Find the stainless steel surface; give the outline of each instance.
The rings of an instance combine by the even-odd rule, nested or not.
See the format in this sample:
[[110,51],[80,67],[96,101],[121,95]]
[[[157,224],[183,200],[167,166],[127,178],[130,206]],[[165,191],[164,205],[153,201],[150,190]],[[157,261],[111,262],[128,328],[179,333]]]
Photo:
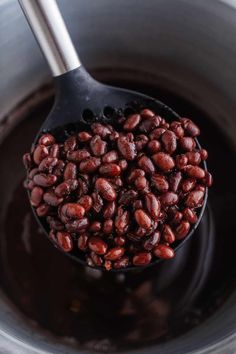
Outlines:
[[43,53],[47,60],[53,74],[53,76],[58,76],[79,67],[81,64],[78,58],[77,54],[67,30],[55,0],[18,0],[22,8],[34,34],[41,48]]
[[[235,92],[236,82],[236,11],[234,7],[217,0],[150,0],[146,2],[142,0],[96,0],[60,0],[58,3],[75,45],[79,50],[81,59],[87,68],[103,73],[103,78],[112,76],[115,80],[123,77],[134,82],[146,80],[151,84],[158,84],[163,87],[171,87],[203,109],[207,106],[216,124],[221,126],[232,145],[236,146],[235,136],[236,126],[235,112],[236,108],[236,96]],[[16,0],[0,0],[0,122],[5,116],[5,123],[11,120],[9,113],[16,105],[50,78],[49,70],[27,25]],[[205,322],[187,334],[184,339],[176,339],[165,345],[161,353],[173,353],[236,354],[235,314],[236,310],[235,291],[216,314],[212,316]],[[73,345],[73,339],[65,338],[61,343],[54,337],[50,337],[34,324],[27,322],[4,296],[0,293],[0,331],[4,336],[0,351],[5,354],[62,353],[79,353],[74,349],[67,350]],[[153,348],[150,353],[157,353],[159,349]],[[0,123],[0,135],[2,128]]]

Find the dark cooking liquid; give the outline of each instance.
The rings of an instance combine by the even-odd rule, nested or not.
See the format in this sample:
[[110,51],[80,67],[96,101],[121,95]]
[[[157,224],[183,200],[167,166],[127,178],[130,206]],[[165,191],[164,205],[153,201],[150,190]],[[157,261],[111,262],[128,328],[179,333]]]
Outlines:
[[163,100],[180,114],[189,116],[199,124],[202,131],[201,143],[209,150],[209,165],[215,179],[213,188],[210,192],[209,204],[202,221],[194,237],[178,253],[175,259],[167,261],[143,271],[138,270],[130,274],[111,274],[84,268],[68,259],[54,248],[42,233],[33,217],[22,182],[25,173],[21,161],[22,154],[28,150],[36,132],[51,106],[51,99],[35,108],[24,121],[17,126],[0,147],[1,172],[0,181],[1,208],[0,212],[1,282],[2,286],[13,301],[27,316],[33,319],[43,328],[60,337],[72,337],[78,340],[80,347],[106,351],[138,348],[167,340],[183,334],[215,312],[232,290],[235,277],[234,257],[235,233],[235,209],[236,195],[231,186],[235,184],[236,172],[229,168],[222,168],[222,162],[228,167],[236,164],[236,156],[224,140],[221,134],[204,114],[178,97],[156,89],[151,90],[136,86],[135,88]]

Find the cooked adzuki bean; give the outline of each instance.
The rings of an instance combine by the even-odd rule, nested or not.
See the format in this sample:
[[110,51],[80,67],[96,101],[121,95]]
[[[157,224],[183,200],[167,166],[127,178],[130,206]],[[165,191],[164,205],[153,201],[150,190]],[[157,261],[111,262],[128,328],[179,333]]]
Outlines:
[[173,258],[175,254],[174,255],[174,250],[170,247],[164,244],[159,244],[158,246],[154,248],[154,255],[159,258],[165,259],[169,259]]
[[58,231],[56,235],[56,236],[58,243],[58,244],[64,252],[70,252],[73,248],[73,242],[71,236],[69,232]]
[[30,201],[40,219],[44,218],[49,227],[49,238],[65,252],[72,252],[77,249],[90,266],[102,267],[106,270],[125,268],[129,266],[144,266],[158,259],[170,259],[174,257],[174,249],[176,242],[186,238],[199,217],[199,209],[203,204],[206,188],[212,186],[212,177],[203,164],[208,156],[207,150],[198,148],[195,139],[201,131],[188,117],[170,123],[148,108],[144,108],[127,116],[118,114],[116,128],[110,125],[96,122],[91,125],[91,129],[72,134],[63,142],[58,142],[52,133],[43,134],[31,151],[23,156],[24,165],[27,170],[27,178],[24,184],[30,195]]

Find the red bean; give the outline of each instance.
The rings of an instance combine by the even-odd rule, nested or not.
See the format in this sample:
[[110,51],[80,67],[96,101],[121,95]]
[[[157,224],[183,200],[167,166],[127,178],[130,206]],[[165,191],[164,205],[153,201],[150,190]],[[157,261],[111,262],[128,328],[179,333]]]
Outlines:
[[121,159],[123,160],[120,160],[118,164],[119,164],[121,170],[123,171],[127,169],[128,165],[127,161],[125,159]]
[[171,244],[172,243],[175,241],[175,235],[173,231],[169,225],[165,224],[163,227],[162,234],[162,238],[163,236],[164,241],[166,241],[166,242]]
[[160,198],[161,203],[165,206],[172,206],[176,204],[177,204],[178,200],[178,195],[176,193],[172,192],[167,192],[163,194],[162,194]]
[[111,184],[105,179],[103,178],[98,178],[95,184],[97,191],[100,193],[102,197],[108,201],[113,201],[115,200],[117,196],[115,191]]
[[54,144],[55,143],[55,139],[51,134],[47,133],[45,134],[43,134],[39,139],[38,144],[41,145],[49,146]]
[[177,155],[175,160],[176,166],[179,170],[182,170],[188,163],[188,159],[186,155],[182,154],[181,155]]
[[42,188],[37,186],[33,188],[31,192],[30,199],[31,203],[34,207],[38,207],[42,200],[44,192]]
[[93,201],[92,207],[95,212],[98,213],[100,212],[103,206],[103,201],[99,194],[96,192],[91,194]]
[[82,161],[85,160],[85,159],[90,157],[90,153],[87,150],[83,149],[82,150],[68,151],[67,154],[67,159],[70,161],[75,162],[77,163]]
[[49,152],[47,147],[43,145],[38,145],[35,149],[33,153],[33,159],[36,164],[39,165],[42,160],[49,155]]
[[98,135],[95,135],[90,141],[90,147],[94,156],[101,156],[105,154],[107,150],[107,143],[101,139],[102,138]]
[[168,213],[169,218],[170,216],[170,222],[172,225],[176,225],[179,224],[183,217],[183,214],[175,208],[169,208]]
[[188,193],[189,192],[194,188],[196,184],[196,180],[192,178],[188,178],[184,180],[183,180],[181,185],[181,189],[182,189],[184,193]]
[[114,241],[117,246],[124,246],[125,242],[126,242],[126,238],[123,236],[121,235],[116,237],[115,236]]
[[[138,194],[135,190],[131,189],[127,191],[124,191],[120,197],[118,201],[119,204],[125,205],[129,205],[131,203],[137,198]],[[143,178],[145,177],[140,177],[135,181],[137,182],[139,178]],[[146,184],[144,181],[145,185],[146,187]]]
[[147,119],[152,117],[156,114],[151,110],[146,108],[144,110],[143,108],[140,112],[141,117],[145,119]]
[[202,160],[204,161],[208,158],[208,154],[207,150],[203,149],[202,148],[199,152]]
[[201,167],[197,166],[196,166],[189,165],[185,166],[183,170],[185,171],[183,172],[186,172],[188,176],[194,178],[199,179],[203,179],[205,176],[205,172]]
[[39,186],[44,187],[48,187],[52,186],[56,183],[57,179],[58,178],[54,175],[50,174],[47,175],[42,173],[40,174],[36,174],[33,179],[34,183]]
[[79,204],[84,208],[85,212],[87,212],[91,209],[93,202],[92,198],[88,195],[84,195],[80,197],[78,201]]
[[137,135],[135,141],[136,150],[139,151],[143,150],[143,149],[147,144],[149,140],[147,136],[143,134],[139,134],[141,135]]
[[67,195],[73,191],[77,189],[78,185],[78,181],[74,179],[70,179],[72,180],[68,180],[61,183],[55,188],[55,193],[58,197],[62,197]]
[[104,257],[106,260],[115,261],[122,257],[124,255],[124,251],[125,251],[123,247],[113,247],[115,248],[111,248]]
[[152,140],[148,143],[148,147],[147,145],[149,151],[150,151],[151,154],[154,154],[160,151],[161,149],[161,145],[159,141],[157,140]]
[[129,161],[134,160],[137,154],[135,144],[128,136],[122,136],[118,138],[117,142],[117,146],[121,154],[125,159]]
[[114,201],[107,203],[105,208],[103,212],[103,217],[106,219],[111,219],[114,215],[116,209],[116,205]]
[[165,128],[158,128],[154,129],[149,135],[149,138],[152,140],[159,139],[166,130]]
[[49,191],[47,192],[43,195],[43,199],[48,205],[56,207],[57,206],[63,202],[63,198],[59,198],[53,191]]
[[81,142],[85,142],[89,141],[92,137],[92,135],[85,131],[83,131],[79,133],[78,136],[78,140]]
[[101,238],[93,236],[88,241],[88,245],[91,250],[97,254],[102,255],[106,253],[107,249],[107,245]]
[[103,226],[103,230],[104,234],[111,234],[113,230],[113,221],[112,219],[108,219],[104,222]]
[[134,182],[138,177],[145,176],[145,172],[141,169],[133,169],[128,176],[127,180],[128,180],[129,183]]
[[92,157],[89,158],[80,162],[79,169],[82,173],[88,173],[86,174],[94,173],[98,168],[101,164],[101,162],[100,158]]
[[100,231],[102,227],[101,222],[97,221],[95,221],[91,223],[89,229],[90,232],[95,233],[99,232]]
[[76,150],[77,146],[77,140],[75,136],[70,136],[64,143],[64,151],[67,152]]
[[175,165],[173,158],[170,155],[163,152],[159,152],[159,153],[152,155],[152,158],[154,162],[157,166],[158,167],[165,172],[167,172],[171,170]]
[[113,132],[107,127],[99,123],[93,123],[91,127],[94,134],[99,135],[101,138],[105,138]]
[[144,155],[145,156],[143,156],[138,160],[138,164],[140,168],[148,174],[151,174],[155,172],[155,168],[151,160],[151,159]]
[[112,163],[107,163],[109,164],[104,164],[100,166],[99,170],[100,174],[110,177],[115,177],[120,175],[121,171],[120,166],[116,164]]
[[84,233],[80,235],[78,239],[78,248],[83,251],[85,251],[87,248],[88,235],[85,233]]
[[173,121],[170,125],[170,129],[175,133],[176,137],[178,137],[179,138],[184,136],[184,129],[182,127],[181,123],[177,121]]
[[150,251],[159,243],[160,239],[160,233],[159,231],[155,231],[154,233],[143,242],[143,246],[145,250]]
[[83,217],[85,213],[85,209],[79,204],[75,203],[67,203],[63,205],[61,209],[61,213],[66,217],[73,219],[79,219],[83,218]]
[[77,175],[77,168],[76,164],[75,164],[71,162],[69,162],[66,166],[64,172],[64,180],[72,179],[76,179]]
[[48,214],[50,210],[50,206],[46,204],[42,204],[38,206],[36,210],[37,215],[40,217],[45,217],[47,214],[48,216]]
[[82,231],[84,232],[87,228],[89,224],[88,218],[84,217],[85,218],[77,219],[76,219],[72,221],[66,223],[65,226],[68,231],[74,233],[80,233]]
[[193,212],[195,211],[189,208],[185,208],[183,211],[183,214],[185,218],[189,223],[194,224],[197,222],[198,218],[195,212]]
[[112,150],[108,152],[102,157],[102,162],[105,163],[113,163],[117,161],[118,161],[119,157],[117,151],[113,150]]
[[128,211],[124,211],[122,207],[119,207],[118,210],[115,220],[115,227],[118,234],[121,235],[127,232],[129,224],[129,213]]
[[187,133],[193,137],[195,137],[199,135],[200,134],[200,130],[196,124],[194,123],[189,119],[186,120],[184,117],[185,121],[184,122],[184,127]]
[[129,258],[127,257],[121,257],[121,258],[114,262],[114,267],[115,269],[126,268],[129,264]]
[[172,154],[177,148],[177,141],[176,136],[173,131],[169,130],[166,130],[161,137],[161,140],[164,147],[167,153]]
[[153,193],[149,193],[145,195],[145,204],[148,212],[151,217],[155,220],[157,220],[159,216],[161,208],[161,206],[160,202]]
[[150,252],[140,252],[136,254],[133,258],[133,264],[136,266],[143,266],[148,265],[151,261],[152,257]]
[[160,117],[155,115],[151,117],[150,117],[147,119],[143,120],[139,126],[139,130],[144,133],[147,133],[156,128],[160,125]]
[[54,167],[58,164],[58,160],[57,158],[47,157],[44,159],[43,159],[39,165],[39,171],[42,172],[47,172],[52,173]]
[[153,251],[156,257],[163,259],[170,259],[174,257],[175,255],[174,250],[170,247],[164,244],[159,244],[158,246],[154,248],[154,251]]
[[60,147],[59,144],[53,144],[50,148],[49,155],[50,157],[59,158],[60,151]]
[[147,179],[144,177],[138,177],[135,181],[135,185],[138,191],[144,190],[147,186]]
[[188,163],[191,165],[199,165],[201,162],[201,156],[199,152],[197,151],[189,151],[191,152],[187,152],[186,155],[188,159]]
[[123,126],[124,129],[130,131],[134,130],[139,123],[140,123],[141,117],[139,114],[133,114],[129,116],[126,120],[124,125]]
[[178,191],[180,184],[182,180],[182,176],[181,172],[175,172],[171,174],[169,178],[169,184],[171,191],[172,191],[176,193]]
[[189,193],[185,202],[185,205],[191,208],[195,208],[201,206],[203,201],[204,196],[204,192],[200,190],[194,190]]
[[149,216],[141,209],[137,209],[139,210],[135,210],[134,216],[136,221],[141,228],[148,229],[151,227],[151,220]]
[[57,238],[58,244],[63,251],[66,252],[70,252],[73,248],[73,242],[71,237],[69,233],[64,231],[58,231],[56,236]]
[[182,150],[187,151],[191,151],[195,149],[196,145],[196,144],[193,138],[189,137],[183,137],[179,139],[179,145]]
[[153,174],[151,178],[152,183],[155,188],[160,192],[162,193],[167,192],[169,188],[169,184],[165,177],[165,176],[158,174]]
[[204,185],[208,187],[212,186],[213,182],[213,178],[211,174],[207,171],[205,172],[205,176],[203,180],[202,181]]
[[175,230],[176,238],[178,240],[180,240],[186,237],[187,236],[190,229],[190,223],[187,221],[182,220],[178,226],[177,226]]

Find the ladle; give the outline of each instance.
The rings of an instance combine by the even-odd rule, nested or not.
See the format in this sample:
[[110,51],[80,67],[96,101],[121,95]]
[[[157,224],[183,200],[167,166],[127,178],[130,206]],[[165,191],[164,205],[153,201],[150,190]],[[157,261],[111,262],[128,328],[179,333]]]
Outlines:
[[[56,139],[62,141],[73,131],[83,130],[89,128],[95,117],[102,122],[106,122],[115,126],[116,124],[116,117],[115,112],[120,109],[124,110],[132,108],[147,107],[151,109],[155,112],[169,121],[179,119],[179,115],[163,103],[151,97],[129,90],[114,87],[103,84],[97,81],[90,76],[82,65],[75,50],[55,0],[19,0],[20,5],[26,17],[48,63],[51,69],[54,80],[56,91],[55,103],[49,115],[41,127],[35,139],[35,144],[42,132],[52,132]],[[179,248],[192,236],[202,217],[206,205],[207,197],[207,189],[204,200],[197,223],[191,228],[189,233],[183,241],[176,242],[173,246],[175,251]],[[83,259],[79,250],[75,250],[65,254],[79,262],[87,265],[85,259]],[[47,235],[49,232],[49,228],[45,221],[34,214]],[[137,267],[130,266],[121,271],[130,270]],[[147,266],[155,264],[161,260],[158,259]],[[206,170],[206,164],[204,166]]]

